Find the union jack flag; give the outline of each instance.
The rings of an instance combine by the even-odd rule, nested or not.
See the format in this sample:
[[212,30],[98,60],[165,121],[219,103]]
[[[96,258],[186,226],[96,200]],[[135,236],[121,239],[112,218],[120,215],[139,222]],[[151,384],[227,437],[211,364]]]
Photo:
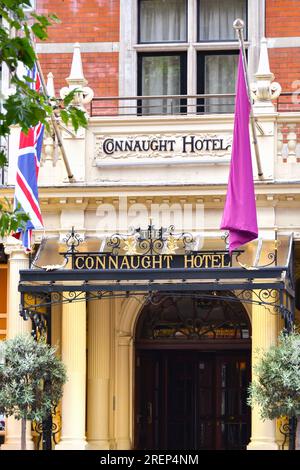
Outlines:
[[[25,228],[19,228],[13,236],[21,240],[24,247],[25,251],[31,251],[31,244],[32,230],[36,230],[43,229],[43,222],[38,197],[38,186],[37,184],[40,165],[44,128],[43,123],[39,123],[30,129],[27,134],[21,131],[20,137],[17,168],[16,179],[14,204],[15,208],[19,205],[21,211],[27,214],[29,218]],[[29,86],[39,92],[41,88],[41,79],[35,65],[34,68],[27,73],[32,81]]]

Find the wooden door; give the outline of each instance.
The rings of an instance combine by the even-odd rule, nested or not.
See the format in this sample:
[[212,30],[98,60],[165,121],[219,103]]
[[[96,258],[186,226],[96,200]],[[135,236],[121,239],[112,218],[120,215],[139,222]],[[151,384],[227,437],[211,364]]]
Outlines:
[[221,353],[217,352],[148,350],[137,352],[136,385],[135,445],[137,449],[196,450],[243,449],[249,441],[250,427],[250,409],[246,404],[247,388],[249,383],[250,367],[250,358],[248,353]]
[[161,394],[161,375],[160,356],[159,351],[143,351],[136,354],[136,382],[135,393],[136,397],[135,416],[135,447],[138,449],[157,449],[161,440],[161,431],[160,426],[161,420],[160,416],[161,412],[160,406],[164,402],[158,394]]
[[193,441],[195,422],[194,410],[196,397],[196,389],[194,381],[195,370],[194,372],[195,364],[192,355],[183,351],[181,354],[171,352],[164,357],[164,378],[165,396],[166,398],[164,407],[165,411],[165,421],[164,425],[165,431],[165,436],[164,443],[166,449],[175,450],[193,448]]
[[250,439],[250,428],[251,412],[250,408],[247,404],[247,392],[250,380],[250,353],[244,353],[240,352],[235,354],[220,354],[216,356],[216,392],[216,449],[221,450],[238,450],[245,449]]

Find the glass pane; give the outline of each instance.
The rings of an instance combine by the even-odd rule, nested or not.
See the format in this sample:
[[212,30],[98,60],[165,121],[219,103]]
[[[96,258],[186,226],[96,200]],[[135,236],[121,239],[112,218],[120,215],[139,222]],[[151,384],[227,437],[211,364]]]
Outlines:
[[[205,94],[218,94],[235,93],[235,87],[237,75],[238,55],[234,54],[235,55],[208,55],[205,57],[204,76],[204,86]],[[205,112],[210,113],[230,113],[234,112],[234,97],[222,98],[211,98],[206,100]]]
[[240,18],[246,22],[247,14],[246,7],[247,9],[247,0],[241,0],[222,0],[199,0],[199,41],[206,41],[236,40],[236,34],[233,28],[233,23],[235,19]]
[[224,420],[221,424],[221,448],[225,450],[240,450],[245,449],[248,443],[247,428],[247,424],[242,422],[232,423],[224,422]]
[[[242,337],[234,334],[247,326],[247,314],[238,302],[225,302],[221,300],[194,299],[185,297],[178,298],[160,295],[155,298],[155,304],[145,307],[143,314],[140,318],[138,329],[138,337],[143,338],[159,340],[167,339],[173,339],[177,341],[185,340],[214,339],[239,339]],[[223,387],[227,386],[229,370],[226,364],[223,365],[221,381]],[[203,375],[207,372],[204,364],[199,363],[199,370]],[[237,372],[242,373],[242,365],[241,365]],[[206,379],[201,387],[206,386]]]
[[[180,95],[181,89],[181,71],[180,56],[144,56],[142,60],[142,96],[161,95]],[[143,114],[171,114],[180,112],[180,99],[165,99],[157,99],[143,100],[142,106],[143,110]]]
[[155,42],[184,41],[187,41],[186,20],[186,0],[141,0],[140,5],[140,42],[147,43]]

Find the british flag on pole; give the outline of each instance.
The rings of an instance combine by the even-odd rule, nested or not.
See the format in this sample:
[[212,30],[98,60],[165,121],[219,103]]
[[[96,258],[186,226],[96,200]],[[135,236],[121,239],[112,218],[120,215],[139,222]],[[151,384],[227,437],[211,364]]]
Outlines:
[[[44,130],[44,126],[41,122],[34,127],[30,128],[26,135],[22,130],[20,136],[18,159],[16,177],[14,205],[28,215],[29,219],[26,224],[26,228],[19,228],[13,236],[21,240],[25,250],[30,252],[31,248],[31,243],[32,231],[43,229],[43,222],[38,197],[38,183],[37,185],[40,163]],[[41,81],[36,66],[27,73],[31,79],[30,86],[37,91],[40,91],[41,85]]]

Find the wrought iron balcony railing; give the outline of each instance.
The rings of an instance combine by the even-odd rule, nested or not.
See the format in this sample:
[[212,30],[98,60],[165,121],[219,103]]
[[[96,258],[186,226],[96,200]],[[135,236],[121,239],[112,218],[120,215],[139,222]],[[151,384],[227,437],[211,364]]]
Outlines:
[[[134,96],[122,97],[118,96],[98,97],[94,98],[90,104],[90,114],[92,117],[119,116],[142,116],[185,115],[222,114],[232,114],[234,110],[235,93],[228,93],[226,94],[208,94],[186,95],[165,95],[143,96]],[[285,92],[273,103],[278,112],[300,112],[300,93]]]
[[99,116],[151,116],[174,115],[220,114],[234,113],[234,104],[235,94],[227,93],[229,94],[218,94],[186,95],[165,95],[143,96],[116,97],[97,97],[93,99],[90,105],[90,114],[92,117]]

